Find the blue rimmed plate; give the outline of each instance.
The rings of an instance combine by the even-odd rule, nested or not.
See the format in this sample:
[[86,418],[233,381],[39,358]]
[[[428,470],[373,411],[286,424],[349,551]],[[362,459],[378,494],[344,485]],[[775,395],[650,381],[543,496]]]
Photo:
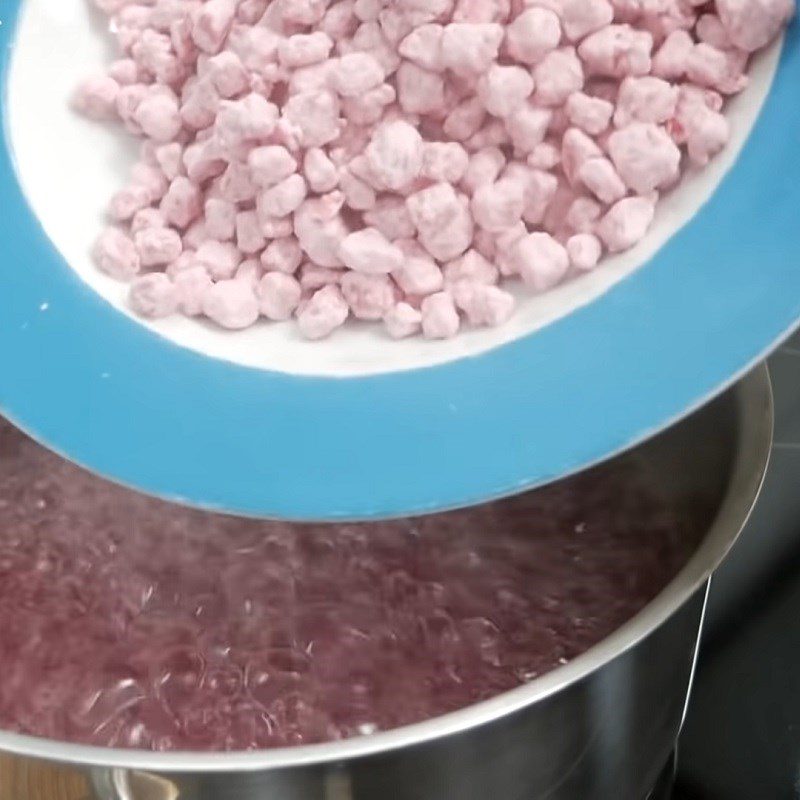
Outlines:
[[109,195],[123,183],[134,150],[116,131],[78,119],[66,105],[76,81],[107,58],[102,31],[82,0],[4,0],[0,13],[0,84],[3,88],[0,167],[0,410],[36,439],[101,474],[146,491],[197,505],[262,516],[310,519],[386,517],[470,504],[535,485],[595,462],[666,426],[733,380],[779,341],[800,319],[800,37],[795,23],[784,41],[756,59],[749,88],[730,104],[734,141],[706,170],[690,176],[661,203],[653,230],[638,248],[542,297],[520,296],[520,310],[510,324],[492,331],[469,331],[451,342],[389,341],[375,327],[354,325],[323,343],[302,342],[291,325],[261,325],[241,333],[220,332],[193,320],[173,319],[146,326],[127,315],[123,287],[98,273],[87,257]]

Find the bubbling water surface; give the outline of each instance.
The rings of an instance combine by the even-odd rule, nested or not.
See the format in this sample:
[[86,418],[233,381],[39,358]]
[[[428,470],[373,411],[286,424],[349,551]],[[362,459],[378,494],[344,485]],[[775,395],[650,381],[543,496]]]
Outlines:
[[616,629],[655,596],[687,559],[697,540],[695,529],[665,501],[632,461],[618,461],[539,491],[466,510],[407,520],[364,524],[294,524],[239,519],[180,507],[107,483],[41,448],[5,422],[0,426],[0,728],[80,743],[157,750],[247,750],[341,739],[424,720],[509,690],[575,657]]

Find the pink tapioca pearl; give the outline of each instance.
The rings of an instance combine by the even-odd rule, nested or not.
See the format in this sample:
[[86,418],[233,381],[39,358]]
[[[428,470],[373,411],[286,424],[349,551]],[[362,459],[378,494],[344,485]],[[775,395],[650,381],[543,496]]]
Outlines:
[[117,96],[116,104],[118,117],[125,123],[127,128],[137,134],[141,134],[142,130],[133,118],[137,108],[147,95],[148,91],[148,87],[141,83],[135,83],[128,86],[121,86]]
[[284,147],[279,145],[260,146],[250,151],[248,158],[248,164],[250,176],[255,184],[265,189],[273,186],[295,173],[297,168],[297,162],[290,152]]
[[516,244],[529,232],[524,223],[520,222],[519,224],[494,235],[494,251],[492,257],[494,263],[502,276],[518,275],[515,254]]
[[682,87],[679,98],[674,119],[670,121],[668,128],[673,139],[678,143],[685,143],[690,160],[699,166],[703,166],[724,147],[730,136],[730,125],[725,117],[707,103],[705,94],[694,87]]
[[350,38],[355,33],[359,20],[355,13],[355,5],[354,0],[339,0],[328,7],[318,28],[328,34],[334,41],[339,42]]
[[558,187],[558,178],[550,172],[517,164],[512,171],[510,166],[505,174],[522,182],[524,187],[524,205],[522,217],[524,221],[530,225],[537,225],[541,223]]
[[405,14],[402,9],[384,3],[382,8],[378,10],[377,22],[384,39],[390,49],[394,50],[402,39],[411,31],[415,22],[423,23],[433,21],[434,17],[427,14],[420,14],[415,21],[411,16],[415,13],[410,8],[411,14]]
[[553,142],[549,141],[543,141],[532,149],[528,154],[526,160],[527,165],[533,168],[541,170],[552,170],[560,164],[561,158],[560,148]]
[[196,45],[205,52],[213,54],[219,52],[234,20],[237,4],[236,0],[207,0],[198,11],[194,18],[191,34]]
[[339,247],[338,253],[341,260],[349,269],[367,274],[388,274],[398,269],[402,266],[404,258],[402,250],[388,240],[377,230],[373,228],[366,228],[347,235],[343,240]]
[[298,273],[300,285],[304,292],[312,292],[329,285],[333,285],[338,286],[341,282],[342,277],[346,273],[346,269],[325,268],[316,266],[312,263],[308,262],[302,265]]
[[274,131],[280,115],[276,106],[257,93],[251,93],[241,99],[222,101],[214,125],[214,137],[223,152],[234,152],[237,146],[247,141],[263,140]]
[[338,286],[329,285],[315,292],[308,302],[304,305],[297,315],[298,326],[303,336],[311,340],[317,340],[328,337],[335,330],[343,325],[349,315],[349,308]]
[[407,122],[398,120],[381,125],[377,128],[366,150],[366,157],[372,169],[386,187],[390,189],[399,190],[415,179],[421,172],[423,160],[423,141],[417,130]]
[[116,100],[120,90],[120,85],[114,78],[104,75],[87,78],[79,86],[72,98],[72,104],[74,109],[93,120],[110,120],[118,117]]
[[441,111],[445,105],[445,83],[441,74],[426,70],[411,62],[402,62],[396,74],[398,104],[405,113],[410,115],[421,114],[434,114]]
[[237,212],[235,223],[235,233],[236,245],[242,252],[253,255],[260,252],[264,248],[266,241],[266,234],[264,228],[264,218],[254,210]]
[[614,111],[614,105],[606,100],[588,95],[583,92],[574,92],[566,99],[565,111],[571,125],[579,128],[589,135],[598,135],[607,129]]
[[471,202],[471,210],[475,222],[484,229],[492,232],[496,232],[512,226],[521,219],[525,206],[525,185],[523,181],[510,178],[503,178],[494,183],[481,186],[474,193]]
[[576,175],[578,180],[602,202],[609,205],[627,195],[627,189],[614,166],[606,157],[596,157],[585,160],[579,167]]
[[391,195],[377,197],[375,206],[364,213],[363,219],[366,224],[377,229],[387,238],[393,241],[397,239],[410,238],[415,235],[416,229],[409,214],[404,198]]
[[701,43],[694,46],[688,57],[686,69],[687,78],[697,85],[715,89],[725,94],[734,94],[744,89],[749,81],[743,70],[746,59],[738,56],[734,53],[720,50],[709,44]]
[[231,98],[246,92],[249,87],[249,75],[237,54],[230,51],[224,51],[206,61],[208,76],[220,98]]
[[385,328],[389,336],[394,339],[400,339],[409,337],[415,335],[421,330],[422,322],[422,313],[406,302],[400,302],[393,306],[384,316],[384,322]]
[[308,193],[305,181],[301,175],[295,173],[260,194],[257,202],[258,214],[260,218],[280,218],[291,214],[299,208]]
[[355,97],[382,84],[386,75],[385,69],[374,55],[366,52],[353,52],[342,56],[335,61],[331,67],[328,79],[329,85],[340,95],[344,97]]
[[381,66],[385,74],[390,74],[396,70],[402,60],[392,45],[385,37],[378,22],[365,22],[360,25],[354,34],[351,42],[341,42],[338,49],[344,54],[349,54],[353,52],[362,52],[369,53]]
[[259,302],[252,287],[245,282],[230,279],[218,281],[206,290],[202,300],[202,308],[204,315],[223,328],[234,330],[247,328],[255,323],[259,315]]
[[430,23],[418,27],[411,31],[399,44],[398,51],[403,58],[413,62],[423,69],[436,72],[443,70],[442,51],[441,45],[444,27],[440,24]]
[[177,177],[182,173],[183,167],[183,154],[184,150],[183,145],[177,142],[160,145],[155,151],[155,158],[164,176],[170,181]]
[[493,119],[488,122],[474,135],[467,140],[464,144],[469,151],[474,151],[489,147],[504,147],[510,143],[510,138],[504,121],[499,119]]
[[453,298],[449,292],[442,291],[426,297],[422,302],[420,309],[422,317],[422,330],[425,337],[431,339],[442,339],[451,338],[457,334],[460,326],[460,319]]
[[381,5],[380,0],[356,0],[353,7],[353,12],[358,19],[362,21],[374,21],[378,19],[381,11]]
[[284,237],[272,240],[261,254],[261,262],[266,271],[276,271],[288,274],[295,274],[302,261],[303,253],[297,240],[293,237]]
[[[240,59],[246,69],[252,73],[265,76],[273,75],[276,65],[278,49],[281,37],[277,31],[280,27],[273,28],[265,24],[252,27],[244,25],[234,25],[227,40],[227,49],[235,53]],[[269,7],[278,6],[277,2]]]
[[349,232],[340,212],[344,199],[341,193],[334,192],[319,198],[307,199],[294,214],[294,232],[303,250],[316,264],[326,267],[334,267],[343,265],[339,255],[339,246]]
[[352,123],[360,125],[371,125],[379,121],[383,116],[387,107],[394,103],[397,98],[397,93],[394,87],[386,82],[376,87],[367,91],[361,95],[354,97],[347,97],[342,99],[342,110],[345,117]]
[[146,135],[158,142],[169,142],[175,139],[182,127],[182,122],[177,98],[171,93],[160,91],[153,91],[144,97],[137,106],[132,118],[144,133]]
[[203,219],[198,219],[189,225],[183,234],[183,239],[184,247],[193,250],[195,250],[208,239],[208,236]]
[[647,231],[654,217],[654,203],[651,199],[643,197],[629,197],[621,200],[612,206],[597,226],[596,233],[606,246],[610,252],[620,252],[628,249],[641,240]]
[[553,115],[552,110],[536,106],[529,103],[524,103],[510,113],[505,119],[505,126],[515,151],[519,155],[531,154],[544,140]]
[[182,122],[189,128],[196,130],[200,130],[214,124],[220,103],[220,98],[216,88],[210,78],[191,78],[184,86],[181,95],[180,113]]
[[178,291],[170,278],[165,273],[153,273],[135,278],[129,290],[128,301],[133,311],[143,317],[154,319],[170,316],[178,310],[179,300]]
[[583,40],[578,47],[578,53],[588,74],[620,78],[630,75],[647,75],[651,67],[651,52],[653,45],[653,37],[649,32],[637,30],[626,24],[613,24],[600,29]]
[[239,281],[244,281],[255,290],[262,276],[263,272],[260,262],[257,258],[252,257],[243,261],[237,268],[233,279]]
[[471,284],[480,284],[495,285],[499,279],[499,272],[496,266],[476,249],[470,249],[463,256],[444,265],[443,270],[444,284],[447,289],[451,291],[459,284],[465,281]]
[[454,22],[503,22],[509,17],[511,3],[507,0],[458,0],[452,16]]
[[140,77],[140,73],[137,63],[132,59],[125,58],[116,60],[109,65],[108,72],[108,76],[114,80],[120,86],[125,86],[133,84],[139,81]]
[[470,323],[475,326],[485,326],[496,327],[508,321],[512,315],[516,306],[516,300],[512,294],[496,286],[476,283],[463,282],[459,288],[459,293],[456,298],[458,304]]
[[357,211],[364,211],[374,207],[376,200],[376,196],[373,189],[370,185],[353,175],[351,171],[345,170],[341,175],[339,182],[339,186],[345,197],[345,204],[351,209]]
[[189,145],[183,152],[183,163],[185,167],[186,176],[192,183],[199,184],[225,173],[227,166],[226,161],[220,158],[211,142],[206,141]]
[[444,181],[453,184],[458,183],[465,174],[469,161],[469,156],[466,150],[457,142],[424,142],[423,147],[423,159],[421,175],[429,180],[437,182]]
[[445,118],[443,125],[444,132],[449,138],[460,141],[466,140],[478,132],[486,116],[485,108],[478,98],[470,98],[459,103]]
[[273,218],[267,219],[258,218],[263,236],[268,240],[290,236],[293,231],[293,218],[289,216],[284,218],[276,219]]
[[242,259],[242,254],[236,246],[229,242],[223,242],[211,240],[205,240],[197,249],[194,255],[193,263],[204,267],[207,273],[215,280],[225,280],[233,278]]
[[256,290],[261,314],[272,320],[281,321],[290,319],[299,305],[302,292],[300,284],[293,276],[280,272],[267,272],[260,280]]
[[588,271],[592,269],[597,265],[602,253],[602,246],[599,239],[591,233],[579,233],[570,237],[566,243],[566,249],[568,253],[572,267],[581,271]]
[[327,5],[323,0],[286,0],[280,7],[280,13],[284,22],[304,26],[313,25],[319,22],[324,15]]
[[694,44],[691,34],[683,30],[676,30],[667,37],[653,57],[652,64],[652,74],[666,80],[679,80],[685,75],[688,59]]
[[147,187],[135,184],[119,191],[114,194],[109,204],[108,212],[111,218],[117,221],[121,222],[130,220],[137,212],[149,206],[151,202],[151,197]]
[[496,147],[488,147],[480,150],[471,156],[462,180],[462,186],[469,194],[473,194],[479,187],[494,183],[506,165],[506,159],[502,151]]
[[478,75],[483,74],[496,59],[504,36],[504,28],[496,23],[449,23],[444,29],[441,42],[442,64],[457,74]]
[[748,52],[752,52],[763,47],[775,38],[794,13],[794,3],[789,0],[717,0],[716,9],[732,43],[737,47]]
[[662,186],[671,184],[679,175],[680,151],[664,129],[649,123],[633,123],[612,133],[608,139],[608,148],[609,154],[620,176],[627,186],[640,194],[646,194]]
[[565,216],[565,223],[572,231],[584,233],[591,232],[594,228],[597,221],[603,213],[603,207],[596,201],[589,197],[577,197],[571,204],[568,209]]
[[293,95],[285,104],[283,112],[286,119],[298,129],[303,145],[307,147],[322,146],[336,139],[340,133],[339,110],[339,103],[336,97],[332,92],[323,90],[312,92],[305,92]]
[[698,4],[693,5],[685,0],[658,0],[645,8],[645,12],[638,22],[638,26],[650,32],[653,37],[654,45],[658,46],[668,36],[676,30],[691,30],[694,26],[697,19],[695,8]]
[[581,90],[584,84],[584,73],[581,61],[578,57],[574,48],[566,47],[550,52],[533,68],[533,75],[536,86],[534,97],[536,103],[546,106],[562,106],[571,93]]
[[185,228],[202,213],[202,194],[198,186],[185,177],[179,176],[172,181],[168,190],[161,202],[160,209],[165,220],[170,224],[181,229]]
[[678,94],[678,88],[658,77],[625,77],[620,86],[616,110],[614,116],[614,122],[617,127],[623,127],[632,122],[664,123],[674,115]]
[[392,276],[401,290],[407,294],[424,296],[441,290],[443,286],[443,279],[442,272],[436,263],[418,243],[413,240],[401,240],[397,242],[404,254],[404,260],[401,266],[392,272]]
[[163,218],[158,209],[152,208],[144,208],[135,213],[131,221],[131,233],[134,234],[149,228],[162,228],[166,226]]
[[732,43],[725,28],[720,19],[716,14],[707,13],[700,16],[696,24],[695,33],[700,41],[722,50],[728,49],[732,47]]
[[288,37],[281,42],[278,49],[279,62],[283,67],[292,69],[323,61],[327,59],[333,47],[333,42],[327,34],[320,31],[307,34],[296,34]]
[[488,112],[497,117],[506,118],[521,106],[527,99],[534,89],[534,80],[528,71],[518,66],[504,66],[495,64],[479,79],[477,87],[478,96]]
[[562,140],[561,163],[563,171],[568,181],[573,185],[578,181],[578,172],[583,163],[588,159],[602,157],[603,153],[594,140],[577,128],[569,128],[565,133]]
[[268,0],[240,0],[237,12],[237,19],[241,22],[252,25],[259,21],[264,15],[268,4]]
[[231,160],[221,177],[214,185],[219,196],[232,203],[240,203],[252,201],[258,193],[258,186],[253,182],[251,172],[247,164],[240,161]]
[[341,291],[354,317],[366,320],[380,320],[391,309],[395,302],[395,291],[390,279],[384,275],[362,274],[355,272],[347,272],[341,279]]
[[146,29],[132,46],[131,53],[136,62],[145,74],[152,74],[156,79],[158,83],[175,86],[180,84],[186,77],[185,67],[173,52],[171,41],[169,36],[151,29]]
[[205,227],[208,235],[217,240],[226,241],[233,239],[235,231],[237,208],[235,203],[219,198],[208,198],[205,203]]
[[332,190],[337,186],[339,178],[339,170],[322,148],[309,148],[304,155],[303,172],[307,184],[311,191],[317,193],[324,193]]
[[534,6],[523,11],[508,25],[505,31],[505,46],[508,53],[514,60],[530,65],[536,64],[559,45],[561,38],[561,24],[557,15],[550,9]]
[[467,198],[458,195],[449,183],[437,183],[408,197],[406,203],[411,218],[417,228],[419,241],[434,258],[441,261],[450,260],[460,255],[468,248],[472,238],[474,224],[469,211]]
[[93,258],[98,267],[104,272],[112,277],[122,280],[130,280],[139,273],[141,266],[139,253],[133,240],[118,228],[109,227],[101,234],[93,248]]
[[560,5],[561,23],[567,40],[575,42],[611,23],[614,16],[613,5],[605,0],[561,0]]
[[136,233],[134,239],[140,258],[141,265],[147,268],[159,266],[165,266],[178,258],[182,251],[183,247],[180,235],[174,229],[163,227],[150,227]]
[[511,254],[518,274],[522,277],[524,282],[538,292],[546,291],[559,283],[567,273],[570,263],[567,251],[557,240],[547,233],[535,232],[521,237],[514,245]]
[[169,182],[159,168],[143,162],[138,162],[131,168],[131,181],[133,185],[139,186],[145,189],[151,202],[156,202],[161,199],[166,192],[169,186]]

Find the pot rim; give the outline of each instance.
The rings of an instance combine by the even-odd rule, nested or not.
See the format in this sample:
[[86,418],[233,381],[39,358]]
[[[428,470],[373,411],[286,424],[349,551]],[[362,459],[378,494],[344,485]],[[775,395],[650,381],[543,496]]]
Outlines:
[[289,768],[346,761],[426,743],[495,721],[565,689],[636,645],[675,612],[707,580],[735,542],[750,515],[763,482],[771,449],[773,426],[773,398],[767,365],[761,364],[740,380],[732,390],[737,412],[738,444],[726,492],[704,539],[687,564],[657,596],[626,623],[578,657],[521,686],[484,701],[438,717],[367,736],[326,743],[247,752],[162,752],[80,745],[0,730],[0,751],[14,755],[88,767],[120,768],[165,773],[212,773]]

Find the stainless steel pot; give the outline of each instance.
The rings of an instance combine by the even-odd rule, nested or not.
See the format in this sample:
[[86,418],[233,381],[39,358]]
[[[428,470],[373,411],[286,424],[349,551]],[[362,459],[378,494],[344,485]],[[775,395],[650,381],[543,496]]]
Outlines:
[[98,797],[107,800],[459,800],[644,800],[675,743],[687,704],[710,577],[738,535],[758,494],[771,448],[772,400],[766,367],[759,367],[731,390],[674,427],[620,458],[633,459],[664,485],[675,501],[708,529],[695,555],[664,591],[628,623],[580,657],[522,687],[491,700],[433,720],[373,736],[330,744],[243,754],[158,754],[75,746],[0,732],[0,750],[88,769]]

